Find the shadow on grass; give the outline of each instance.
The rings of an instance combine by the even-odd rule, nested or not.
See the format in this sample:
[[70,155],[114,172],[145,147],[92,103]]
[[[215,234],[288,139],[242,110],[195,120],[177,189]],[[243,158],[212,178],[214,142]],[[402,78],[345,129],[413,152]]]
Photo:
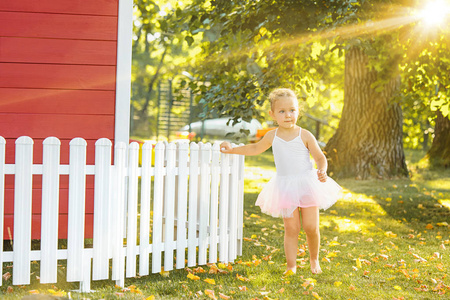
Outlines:
[[417,230],[423,230],[427,224],[431,224],[435,227],[437,223],[443,224],[450,219],[450,169],[438,168],[424,168],[423,159],[426,152],[418,150],[405,149],[405,155],[408,167],[410,171],[410,178],[390,180],[373,180],[360,181],[349,179],[339,180],[339,183],[353,193],[362,194],[376,202],[386,213],[390,217],[394,220],[405,223],[411,228]]
[[[363,194],[365,197],[374,201],[393,219],[406,223],[412,228],[417,229],[422,229],[423,224],[436,223],[442,222],[450,219],[450,170],[446,169],[420,169],[419,163],[425,152],[418,150],[405,150],[408,165],[411,171],[411,178],[391,180],[380,180],[374,179],[366,180],[342,179],[337,181],[340,185],[353,194]],[[273,156],[271,151],[267,151],[262,154],[257,156],[250,156],[245,158],[247,167],[259,167],[263,169],[270,169],[275,170],[273,160]],[[342,215],[346,214],[348,211],[344,209]],[[448,204],[442,202],[447,198]],[[335,210],[340,210],[339,206],[336,206]],[[249,186],[253,186],[252,181]]]

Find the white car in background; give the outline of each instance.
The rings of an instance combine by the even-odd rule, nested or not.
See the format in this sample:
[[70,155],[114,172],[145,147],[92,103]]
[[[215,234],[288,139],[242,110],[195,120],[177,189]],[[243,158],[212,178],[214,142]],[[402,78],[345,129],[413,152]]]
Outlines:
[[[262,128],[261,124],[257,119],[252,119],[251,122],[248,122],[241,120],[233,126],[233,121],[228,118],[218,118],[214,119],[208,119],[201,121],[194,122],[190,124],[191,128],[191,133],[194,133],[196,137],[201,137],[203,132],[203,136],[215,137],[229,139],[233,139],[237,137],[242,137],[253,138],[256,136],[257,130]],[[178,137],[193,137],[192,134],[189,136],[189,125],[186,125],[182,128],[181,128],[177,134]],[[248,136],[240,132],[240,129],[249,130]],[[228,135],[232,133],[235,135]],[[229,124],[227,124],[229,120]]]

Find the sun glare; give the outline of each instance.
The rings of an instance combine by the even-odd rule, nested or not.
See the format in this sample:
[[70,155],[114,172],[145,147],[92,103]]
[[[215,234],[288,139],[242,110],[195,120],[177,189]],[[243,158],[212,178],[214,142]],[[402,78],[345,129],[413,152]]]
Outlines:
[[420,13],[420,17],[422,18],[426,25],[430,26],[434,26],[442,24],[445,20],[450,11],[450,10],[449,6],[447,2],[443,0],[434,0],[436,1],[431,1],[426,4]]

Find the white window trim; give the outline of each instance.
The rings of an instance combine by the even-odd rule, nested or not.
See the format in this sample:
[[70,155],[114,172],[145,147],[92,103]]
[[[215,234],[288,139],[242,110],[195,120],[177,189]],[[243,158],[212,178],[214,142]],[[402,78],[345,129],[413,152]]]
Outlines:
[[132,54],[132,41],[133,19],[133,0],[119,0],[118,19],[117,59],[116,76],[116,87],[115,110],[115,143],[123,142],[127,145],[129,144],[130,126],[130,110],[131,88],[131,76]]

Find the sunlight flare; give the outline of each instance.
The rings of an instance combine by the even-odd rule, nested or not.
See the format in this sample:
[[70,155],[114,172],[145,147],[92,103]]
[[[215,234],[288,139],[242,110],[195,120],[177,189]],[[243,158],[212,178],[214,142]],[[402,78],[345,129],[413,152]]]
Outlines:
[[267,44],[261,44],[250,47],[243,47],[239,49],[234,49],[210,57],[206,59],[206,62],[217,60],[219,55],[221,60],[235,59],[245,55],[249,56],[251,54],[263,50],[267,52],[273,51],[276,49],[294,47],[300,45],[314,42],[316,40],[322,40],[338,38],[343,40],[361,37],[376,36],[388,33],[406,25],[416,22],[420,19],[420,15],[414,15],[398,14],[398,15],[390,18],[366,21],[355,24],[350,24],[328,30],[313,32],[302,33],[296,36],[283,39],[275,43]]
[[441,0],[436,0],[427,3],[419,14],[420,18],[423,19],[424,23],[428,26],[437,26],[443,23],[450,12],[450,7],[447,1]]

